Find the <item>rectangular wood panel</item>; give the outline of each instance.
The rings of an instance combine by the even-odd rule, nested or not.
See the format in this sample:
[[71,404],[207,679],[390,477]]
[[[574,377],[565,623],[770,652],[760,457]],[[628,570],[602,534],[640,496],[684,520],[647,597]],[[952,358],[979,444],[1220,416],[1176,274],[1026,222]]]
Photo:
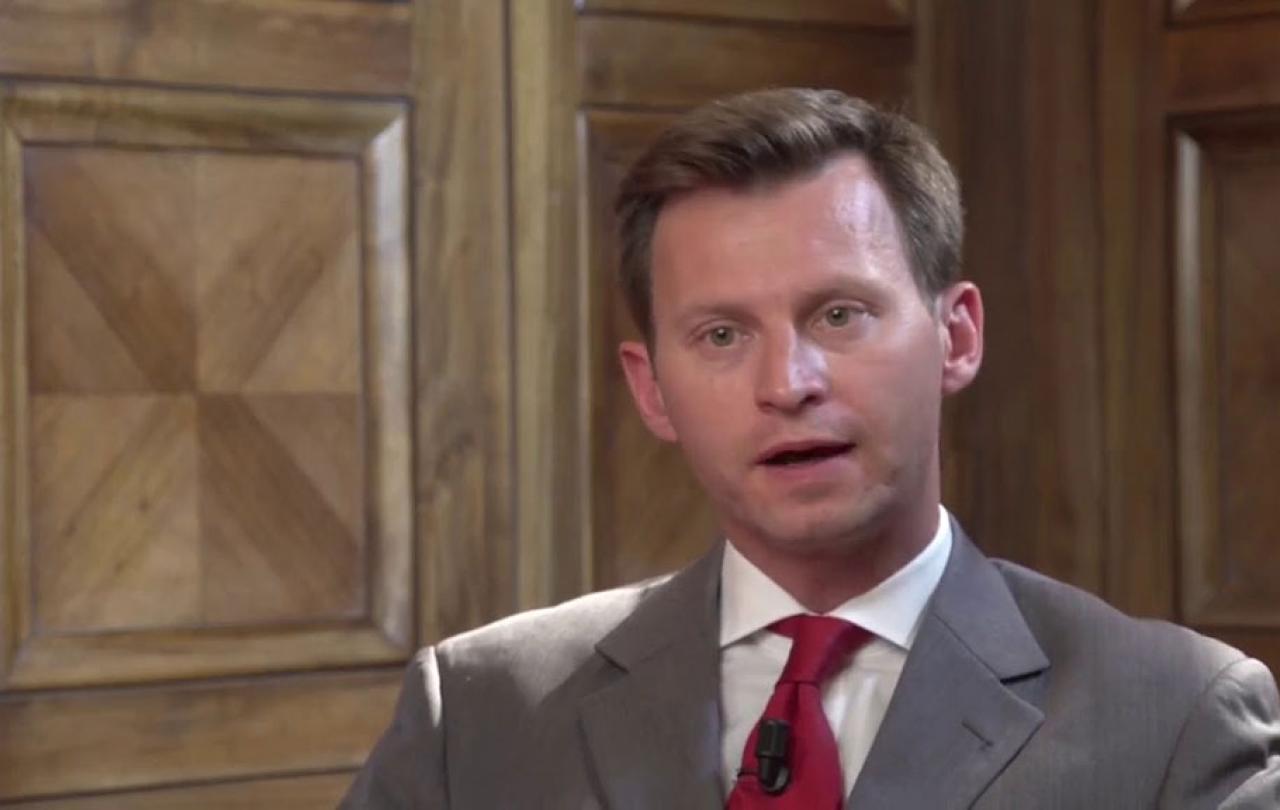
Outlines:
[[291,2],[284,0],[17,0],[0,5],[0,74],[233,87],[401,95],[410,91],[412,63],[410,57],[411,11],[406,5],[332,0],[321,2]]
[[696,105],[717,96],[770,86],[790,85],[834,88],[892,105],[904,103],[911,89],[912,40],[909,32],[856,30],[810,27],[740,25],[666,19],[587,15],[579,18],[579,46],[581,98],[584,105],[613,105],[670,108]]
[[517,227],[512,244],[513,297],[515,308],[516,431],[522,438],[515,447],[517,497],[520,599],[522,606],[544,605],[571,597],[588,588],[589,531],[590,483],[584,464],[588,435],[583,405],[586,397],[583,358],[585,354],[583,276],[579,253],[579,154],[577,138],[576,19],[573,5],[553,0],[531,0],[511,6],[513,152],[518,156],[512,171],[513,217]]
[[1280,105],[1280,22],[1280,16],[1226,22],[1209,26],[1178,28],[1166,37],[1164,72],[1164,91],[1168,100],[1167,111],[1172,114],[1246,109]]
[[585,0],[579,4],[586,12],[603,11],[663,14],[677,16],[705,17],[774,22],[813,23],[883,27],[907,27],[910,23],[911,13],[908,0],[790,0],[786,3],[775,0]]
[[1169,0],[1171,17],[1175,23],[1195,24],[1204,21],[1208,21],[1265,15],[1280,15],[1280,1],[1276,0]]
[[513,313],[510,244],[509,126],[506,66],[502,57],[506,34],[506,4],[461,0],[433,1],[416,5],[414,41],[424,65],[415,96],[413,136],[416,156],[414,233],[418,251],[412,292],[415,350],[416,505],[420,519],[418,570],[420,639],[430,642],[512,613],[517,607],[515,579],[518,548],[513,539]]
[[139,689],[0,697],[0,800],[260,775],[356,767],[389,721],[402,676],[398,670],[196,685],[165,690]]
[[621,370],[616,349],[620,341],[638,339],[638,333],[617,286],[617,236],[611,203],[627,166],[672,117],[664,115],[599,111],[585,115],[588,260],[592,316],[590,342],[594,346],[590,382],[592,397],[592,432],[597,438],[592,448],[594,538],[592,584],[596,588],[617,586],[677,569],[705,551],[716,536],[716,517],[678,449],[653,437],[640,421]]
[[5,805],[22,810],[157,810],[290,810],[315,810],[319,808],[333,808],[338,804],[354,777],[354,771],[344,770],[339,772],[314,775],[276,777],[227,783],[187,785],[178,787],[115,792],[97,796],[21,801]]
[[16,594],[0,613],[8,634],[5,681],[12,688],[65,686],[400,660],[412,649],[411,593],[412,491],[410,460],[406,134],[404,105],[242,97],[196,93],[21,84],[7,90],[0,106],[5,182],[15,199],[4,210],[3,241],[18,248],[5,256],[6,326],[20,337],[4,371],[10,383],[2,435],[18,449],[5,468],[6,499],[20,516],[6,530],[3,550],[12,561]]
[[1280,262],[1276,258],[1274,213],[1280,205],[1280,116],[1221,118],[1178,135],[1176,263],[1178,284],[1179,469],[1182,516],[1182,619],[1199,626],[1280,628],[1280,591],[1274,574],[1280,563],[1271,528],[1280,521],[1272,476],[1280,450],[1280,330],[1271,310],[1280,296]]

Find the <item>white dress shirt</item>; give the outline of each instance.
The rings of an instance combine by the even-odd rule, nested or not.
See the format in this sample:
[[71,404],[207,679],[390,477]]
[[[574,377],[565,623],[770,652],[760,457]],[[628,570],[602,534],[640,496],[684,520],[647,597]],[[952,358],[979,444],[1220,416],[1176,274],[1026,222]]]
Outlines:
[[[952,537],[949,515],[941,506],[938,527],[931,542],[910,562],[872,590],[851,599],[827,614],[855,623],[874,635],[822,688],[823,707],[838,744],[846,795],[854,784],[884,716],[919,627],[924,608],[938,585],[950,553]],[[748,735],[761,716],[788,657],[792,640],[767,630],[768,625],[788,616],[811,613],[733,547],[731,537],[725,548],[721,576],[721,613],[720,624],[722,747],[726,796],[732,790]]]

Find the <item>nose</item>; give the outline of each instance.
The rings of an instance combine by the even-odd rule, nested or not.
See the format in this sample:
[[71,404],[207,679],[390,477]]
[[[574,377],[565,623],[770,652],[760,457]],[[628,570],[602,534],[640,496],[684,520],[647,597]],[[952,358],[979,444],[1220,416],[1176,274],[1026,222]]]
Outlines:
[[775,340],[765,342],[759,358],[757,378],[757,401],[761,408],[793,413],[822,400],[829,392],[829,377],[825,355],[820,349],[792,332]]

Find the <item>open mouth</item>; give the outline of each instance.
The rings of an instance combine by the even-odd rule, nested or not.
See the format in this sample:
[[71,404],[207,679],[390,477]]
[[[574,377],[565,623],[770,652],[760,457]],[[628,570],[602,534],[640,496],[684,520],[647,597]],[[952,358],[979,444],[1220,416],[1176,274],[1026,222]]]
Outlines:
[[852,450],[854,445],[850,443],[817,443],[815,444],[783,448],[766,454],[760,461],[763,465],[778,467],[789,467],[815,463],[839,456]]

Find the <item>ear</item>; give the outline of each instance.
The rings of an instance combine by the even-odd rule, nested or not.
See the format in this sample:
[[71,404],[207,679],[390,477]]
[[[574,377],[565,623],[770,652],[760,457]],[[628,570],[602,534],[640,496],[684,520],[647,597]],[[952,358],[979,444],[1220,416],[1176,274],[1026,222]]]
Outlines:
[[633,399],[644,423],[657,438],[669,442],[677,442],[677,436],[669,418],[648,348],[643,342],[627,341],[619,345],[619,356]]
[[977,286],[969,282],[959,282],[942,293],[938,300],[938,324],[943,339],[944,353],[942,375],[942,390],[944,394],[953,394],[967,387],[977,375],[983,357],[984,325],[984,314],[981,293]]

